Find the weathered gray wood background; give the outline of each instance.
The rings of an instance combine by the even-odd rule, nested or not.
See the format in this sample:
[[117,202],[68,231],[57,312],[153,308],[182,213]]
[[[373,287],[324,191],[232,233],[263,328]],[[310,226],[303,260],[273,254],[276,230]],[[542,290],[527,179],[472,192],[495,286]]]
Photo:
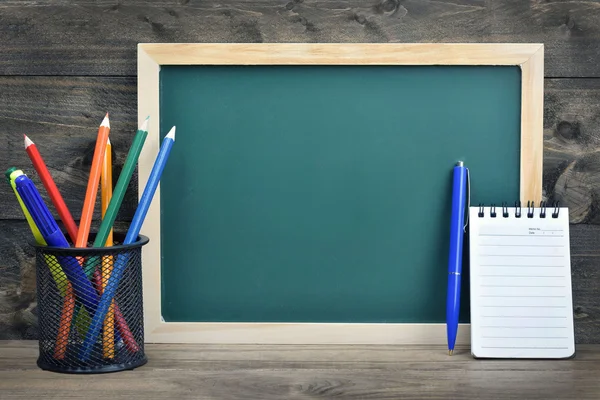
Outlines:
[[[357,1],[315,0],[269,1],[264,0],[219,2],[209,0],[119,1],[5,0],[0,3],[0,163],[2,173],[11,166],[20,166],[39,183],[23,148],[23,132],[37,143],[75,218],[79,217],[98,125],[106,111],[110,112],[116,177],[119,172],[136,126],[136,45],[140,42],[536,42],[545,44],[545,149],[544,188],[547,201],[558,200],[571,209],[573,282],[577,343],[600,343],[600,2],[559,0],[371,0]],[[31,248],[26,244],[31,235],[9,186],[3,183],[0,187],[0,339],[36,337],[35,275]],[[135,176],[118,219],[122,228],[132,216],[137,197]]]

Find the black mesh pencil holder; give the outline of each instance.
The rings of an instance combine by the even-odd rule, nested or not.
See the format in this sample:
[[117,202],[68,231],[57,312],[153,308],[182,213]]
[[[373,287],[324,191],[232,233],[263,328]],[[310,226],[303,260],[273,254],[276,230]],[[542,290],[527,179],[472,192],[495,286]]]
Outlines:
[[147,360],[144,350],[142,280],[141,255],[142,247],[148,242],[148,238],[140,235],[137,241],[128,245],[122,245],[125,235],[113,233],[114,247],[91,248],[95,235],[91,234],[87,248],[63,248],[34,245],[36,253],[37,292],[39,331],[39,354],[37,365],[44,370],[66,373],[100,373],[130,370],[145,364]]

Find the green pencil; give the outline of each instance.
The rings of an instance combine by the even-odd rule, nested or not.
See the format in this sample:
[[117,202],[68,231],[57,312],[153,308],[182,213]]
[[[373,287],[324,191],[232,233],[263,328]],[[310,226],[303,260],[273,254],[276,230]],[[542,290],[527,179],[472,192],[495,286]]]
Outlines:
[[[109,203],[95,239],[93,243],[93,247],[103,247],[105,245],[128,186],[136,165],[148,133],[148,125],[149,117],[147,117],[140,128],[138,129],[133,141]],[[98,257],[91,257],[85,265],[85,272],[88,277],[92,276],[98,260],[92,260]]]
[[110,231],[112,227],[133,173],[148,133],[148,123],[149,117],[147,117],[137,132],[133,140],[132,144],[117,182],[110,201],[103,218],[96,237],[92,247],[100,247],[105,246]]

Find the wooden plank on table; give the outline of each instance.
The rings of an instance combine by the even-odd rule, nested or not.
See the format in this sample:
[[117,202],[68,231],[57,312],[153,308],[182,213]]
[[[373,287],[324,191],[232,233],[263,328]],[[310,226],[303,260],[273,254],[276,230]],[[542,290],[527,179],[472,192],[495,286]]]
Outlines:
[[379,0],[366,1],[314,0],[295,0],[276,2],[265,0],[222,2],[192,0],[151,2],[136,0],[125,3],[109,2],[42,0],[43,1],[3,2],[0,6],[0,75],[135,75],[136,44],[142,42],[432,42],[519,42],[544,43],[546,47],[546,77],[600,77],[600,15],[597,2],[557,1],[546,2],[462,0],[457,1]]
[[[0,188],[0,219],[22,219],[23,215],[11,187],[4,181],[4,171],[13,166],[22,169],[35,183],[56,218],[57,214],[24,148],[23,134],[27,134],[36,144],[76,223],[79,218],[86,190],[89,172],[99,125],[108,111],[111,127],[110,137],[113,150],[113,176],[116,183],[137,127],[136,108],[136,79],[127,77],[112,78],[108,77],[95,78],[87,77],[0,77],[0,158],[2,166]],[[137,171],[132,178],[117,219],[131,219],[137,205]],[[100,196],[98,196],[94,219],[100,218]],[[159,123],[155,120],[150,123]]]
[[[0,220],[0,339],[32,339],[37,337],[37,324],[35,294],[35,272],[33,248],[28,244],[31,235],[25,220]],[[571,225],[572,276],[575,320],[576,343],[600,343],[600,251],[598,245],[600,241],[600,225]],[[127,222],[118,221],[115,226],[116,230],[125,231],[128,226]],[[151,243],[157,243],[158,238],[150,238]]]
[[[37,353],[35,341],[0,342],[0,387],[4,399],[22,399],[24,392],[30,397],[103,399],[110,395],[111,399],[158,399],[175,397],[183,399],[304,399],[325,398],[364,399],[368,398],[387,399],[482,399],[595,399],[600,388],[597,376],[600,371],[600,349],[597,345],[579,346],[577,358],[563,361],[533,360],[474,360],[466,349],[459,350],[450,358],[443,347],[401,346],[256,346],[147,345],[148,364],[130,372],[96,375],[91,379],[87,376],[48,373],[39,369],[35,364]],[[80,391],[84,381],[86,390]]]

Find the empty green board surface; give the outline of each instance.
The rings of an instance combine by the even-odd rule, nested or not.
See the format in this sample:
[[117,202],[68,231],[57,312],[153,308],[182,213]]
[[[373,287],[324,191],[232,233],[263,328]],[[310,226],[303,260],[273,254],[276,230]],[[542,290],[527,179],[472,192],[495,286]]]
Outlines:
[[[287,322],[445,322],[452,167],[461,159],[470,170],[471,204],[513,202],[519,199],[521,76],[519,67],[473,66],[162,66],[160,73],[161,140],[173,124],[177,126],[177,139],[161,181],[161,290],[162,314],[165,321]],[[461,320],[468,321],[468,260],[465,260]]]

